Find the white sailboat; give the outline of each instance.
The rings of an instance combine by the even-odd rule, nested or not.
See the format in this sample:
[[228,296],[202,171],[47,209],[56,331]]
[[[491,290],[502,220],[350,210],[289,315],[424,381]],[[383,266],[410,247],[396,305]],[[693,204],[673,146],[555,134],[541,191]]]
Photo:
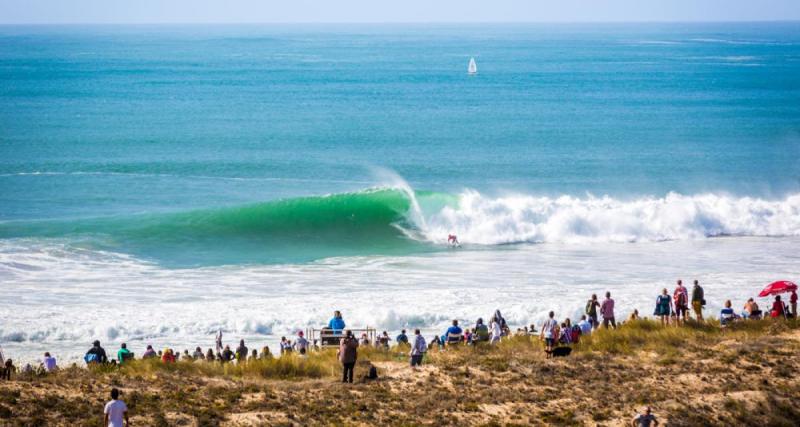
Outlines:
[[469,62],[468,69],[468,74],[477,74],[477,66],[474,57],[471,57]]

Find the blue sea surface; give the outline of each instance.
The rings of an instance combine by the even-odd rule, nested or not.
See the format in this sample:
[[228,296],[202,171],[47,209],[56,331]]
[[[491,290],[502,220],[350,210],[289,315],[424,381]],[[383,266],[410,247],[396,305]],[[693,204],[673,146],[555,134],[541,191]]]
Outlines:
[[[461,25],[30,26],[0,26],[0,234],[0,239],[103,235],[103,246],[144,255],[158,253],[157,238],[167,239],[171,249],[156,257],[166,261],[192,239],[207,246],[205,218],[223,208],[236,211],[256,204],[269,211],[274,201],[359,191],[385,185],[375,167],[392,170],[415,191],[430,192],[450,207],[467,188],[490,198],[519,193],[533,197],[607,196],[620,200],[706,194],[781,200],[800,191],[800,22],[723,24]],[[313,237],[335,226],[315,223],[277,243],[270,235],[246,247],[249,253],[261,244],[279,248],[288,240]],[[198,256],[198,263],[270,262],[278,254],[240,258],[230,253],[221,258]],[[140,235],[157,228],[148,243],[114,231],[134,222]],[[182,224],[204,224],[191,234],[173,232],[174,215],[190,215]],[[283,261],[315,259],[340,252],[324,250],[313,255],[278,257]],[[346,201],[332,216],[359,215]],[[478,75],[466,74],[469,58],[477,59]],[[257,227],[235,234],[239,237],[265,231]],[[235,224],[249,220],[226,211]],[[303,216],[316,210],[303,205]]]

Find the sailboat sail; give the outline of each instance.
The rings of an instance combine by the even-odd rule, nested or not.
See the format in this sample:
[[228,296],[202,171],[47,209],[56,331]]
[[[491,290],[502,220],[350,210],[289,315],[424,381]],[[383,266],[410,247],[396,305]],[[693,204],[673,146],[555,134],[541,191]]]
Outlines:
[[476,74],[477,72],[477,67],[474,57],[470,59],[468,67],[468,73],[471,74]]

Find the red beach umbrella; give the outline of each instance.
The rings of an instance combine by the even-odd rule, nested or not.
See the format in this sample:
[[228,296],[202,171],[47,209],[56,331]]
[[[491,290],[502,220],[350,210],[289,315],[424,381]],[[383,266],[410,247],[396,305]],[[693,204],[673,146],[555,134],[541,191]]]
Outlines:
[[796,291],[798,287],[795,283],[788,281],[777,281],[768,285],[759,293],[758,297],[765,297],[793,291]]

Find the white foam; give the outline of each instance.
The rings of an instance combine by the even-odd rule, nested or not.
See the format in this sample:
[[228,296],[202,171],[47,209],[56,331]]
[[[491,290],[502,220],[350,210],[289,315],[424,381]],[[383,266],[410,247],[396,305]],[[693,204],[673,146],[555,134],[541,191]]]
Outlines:
[[[416,256],[392,257],[347,257],[300,265],[211,267],[190,269],[167,269],[124,255],[76,248],[64,241],[37,239],[0,239],[0,344],[8,357],[34,361],[48,350],[63,361],[78,361],[94,339],[101,340],[109,352],[125,341],[139,355],[147,344],[184,349],[212,347],[215,331],[224,329],[226,344],[245,338],[249,346],[274,345],[282,335],[290,335],[306,327],[324,325],[335,308],[343,311],[348,326],[372,326],[395,334],[401,328],[421,327],[426,335],[441,333],[452,318],[471,323],[499,308],[514,327],[541,321],[549,310],[555,310],[559,318],[577,318],[589,294],[613,291],[621,317],[637,307],[644,316],[651,312],[655,297],[662,287],[671,287],[676,278],[699,279],[705,287],[710,314],[717,314],[725,299],[732,299],[737,309],[767,283],[778,279],[799,280],[800,270],[797,255],[800,237],[758,238],[749,237],[628,244],[597,243],[585,245],[550,244],[495,247],[491,250],[456,250]],[[19,270],[19,263],[33,267]]]
[[661,198],[650,197],[627,201],[606,197],[592,197],[580,198],[569,196],[554,198],[519,195],[496,198],[489,198],[470,190],[461,194],[457,206],[447,207],[427,218],[425,236],[433,242],[444,242],[448,234],[456,233],[462,243],[488,245],[528,242],[535,243],[637,242],[694,239],[719,236],[800,236],[800,194],[794,194],[780,200],[776,200],[708,194],[689,196],[671,193]]

